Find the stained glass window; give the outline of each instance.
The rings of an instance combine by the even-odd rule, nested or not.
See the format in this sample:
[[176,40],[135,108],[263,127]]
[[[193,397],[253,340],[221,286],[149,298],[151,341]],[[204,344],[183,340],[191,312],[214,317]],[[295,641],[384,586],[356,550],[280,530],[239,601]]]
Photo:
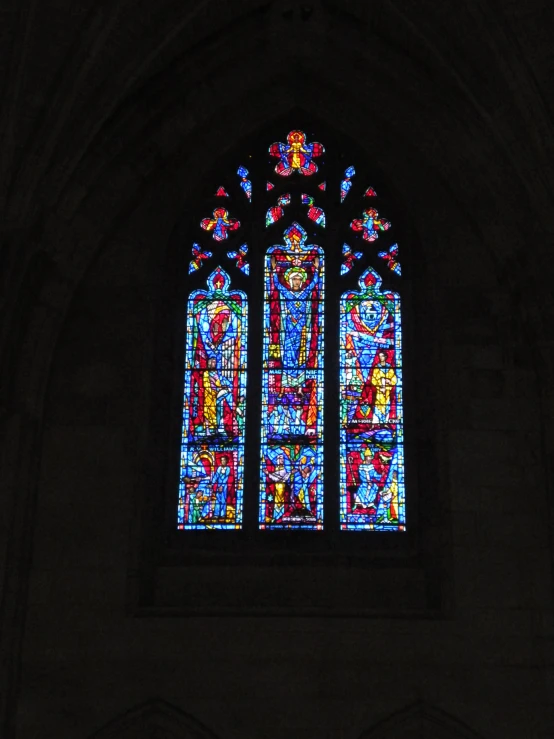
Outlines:
[[290,205],[291,201],[291,196],[289,192],[285,194],[280,196],[277,200],[277,204],[271,207],[267,210],[266,217],[266,227],[276,222],[285,216],[285,212],[284,207]]
[[219,266],[207,279],[208,290],[197,290],[191,294],[188,303],[181,458],[181,478],[179,494],[178,527],[182,529],[238,529],[242,523],[244,467],[244,428],[246,408],[247,320],[247,307],[246,296],[243,292],[230,290],[230,278]]
[[252,182],[248,177],[249,171],[242,165],[238,168],[237,173],[241,179],[240,184],[243,191],[250,201],[252,197]]
[[213,212],[213,216],[202,220],[200,225],[203,230],[212,232],[213,238],[217,241],[222,241],[227,239],[229,235],[229,231],[235,231],[240,227],[240,223],[237,219],[229,217],[229,212],[224,208],[216,208]]
[[[358,539],[343,532],[404,531],[406,526],[401,299],[402,274],[397,235],[387,204],[367,182],[374,182],[380,194],[385,188],[369,167],[349,156],[327,142],[319,143],[317,133],[295,129],[275,133],[258,151],[236,161],[228,179],[212,182],[183,256],[191,285],[188,291],[178,514],[179,530],[257,529],[265,540],[268,530],[323,531],[330,529],[349,540]],[[249,369],[257,368],[247,382],[247,335],[250,330]]]
[[195,242],[192,247],[192,255],[193,257],[189,264],[189,274],[201,268],[204,261],[209,259],[212,255],[212,252],[208,251],[204,251],[200,245]]
[[343,261],[341,267],[341,275],[343,275],[350,271],[354,267],[356,260],[363,259],[363,252],[352,252],[352,251],[349,245],[345,243],[342,249],[343,257]]
[[301,196],[302,204],[309,206],[307,211],[307,215],[310,220],[314,222],[318,225],[324,228],[326,223],[325,213],[324,213],[323,209],[315,205],[315,202],[313,197],[305,193],[304,192]]
[[284,231],[283,243],[268,248],[265,264],[264,327],[262,394],[262,449],[260,511],[260,528],[304,528],[321,529],[323,525],[323,341],[324,255],[320,246],[306,243],[307,234],[297,222]]
[[398,245],[394,243],[387,251],[379,252],[378,255],[381,258],[385,260],[388,266],[391,270],[401,276],[401,265],[399,259],[399,252]]
[[340,520],[342,529],[402,529],[405,522],[403,430],[400,296],[396,293],[381,290],[381,277],[371,268],[364,272],[359,281],[360,291],[348,291],[341,297],[340,312],[340,376],[341,398],[340,493]]
[[307,176],[314,174],[318,171],[318,166],[314,160],[316,157],[320,157],[324,152],[324,148],[322,144],[315,142],[308,144],[306,134],[298,130],[293,130],[288,134],[286,143],[281,142],[277,142],[271,145],[269,149],[270,156],[280,159],[275,168],[275,172],[280,175],[285,177],[290,176],[293,172]]
[[250,266],[248,260],[248,244],[243,244],[239,249],[235,251],[231,251],[227,252],[227,257],[231,259],[235,259],[237,268],[243,272],[247,275],[249,275]]
[[352,178],[355,174],[355,170],[354,166],[351,166],[346,169],[344,174],[344,178],[341,183],[341,202],[343,202],[347,196],[352,186]]

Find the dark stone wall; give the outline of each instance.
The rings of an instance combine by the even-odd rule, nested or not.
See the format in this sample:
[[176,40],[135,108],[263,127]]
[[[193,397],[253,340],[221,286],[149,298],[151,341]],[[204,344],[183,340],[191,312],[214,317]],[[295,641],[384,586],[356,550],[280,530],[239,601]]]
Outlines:
[[[230,3],[32,3],[7,9],[2,161],[2,420],[2,589],[1,655],[2,735],[10,739],[90,737],[242,736],[355,737],[545,739],[552,735],[552,513],[553,307],[552,108],[551,19],[542,3],[421,3],[409,8],[398,2]],[[176,615],[134,608],[134,593],[146,565],[137,520],[143,498],[156,365],[173,359],[157,352],[156,337],[171,235],[195,193],[195,181],[277,119],[300,106],[361,148],[386,178],[421,246],[417,291],[433,316],[436,426],[431,433],[445,534],[438,552],[444,599],[435,611],[415,612],[411,588],[396,592],[394,612],[385,605],[365,617]],[[382,575],[369,567],[361,575],[365,588]],[[191,581],[205,576],[201,565],[187,571]]]

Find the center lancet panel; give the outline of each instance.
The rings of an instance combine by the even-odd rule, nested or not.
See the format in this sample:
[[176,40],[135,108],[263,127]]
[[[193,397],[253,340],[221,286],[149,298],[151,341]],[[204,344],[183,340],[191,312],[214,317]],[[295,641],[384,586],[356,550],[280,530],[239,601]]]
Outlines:
[[295,221],[284,233],[284,244],[271,246],[267,251],[265,261],[264,322],[263,354],[261,480],[259,522],[261,529],[323,529],[323,403],[324,399],[323,354],[324,256],[322,248],[314,244],[306,244],[308,234]]

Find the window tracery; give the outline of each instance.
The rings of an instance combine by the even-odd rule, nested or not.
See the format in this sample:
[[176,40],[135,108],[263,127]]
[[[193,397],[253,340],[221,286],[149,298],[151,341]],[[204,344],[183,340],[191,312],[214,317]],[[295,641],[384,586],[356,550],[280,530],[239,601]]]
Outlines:
[[[359,166],[327,166],[334,153],[296,128],[282,140],[268,146],[268,160],[236,168],[238,179],[225,179],[212,196],[212,216],[197,221],[189,272],[192,278],[210,269],[206,288],[192,289],[188,301],[178,517],[178,529],[239,529],[245,526],[244,506],[255,506],[258,529],[324,531],[332,516],[342,531],[405,530],[406,522],[399,247],[386,232],[394,234],[390,221],[378,215],[382,205],[373,186],[361,185]],[[259,376],[247,378],[248,309],[254,317],[257,332],[251,338],[249,353],[259,352]],[[258,470],[244,464],[246,445],[257,445]],[[327,481],[325,471],[331,463],[337,467],[336,484]],[[226,207],[216,204],[226,197]]]

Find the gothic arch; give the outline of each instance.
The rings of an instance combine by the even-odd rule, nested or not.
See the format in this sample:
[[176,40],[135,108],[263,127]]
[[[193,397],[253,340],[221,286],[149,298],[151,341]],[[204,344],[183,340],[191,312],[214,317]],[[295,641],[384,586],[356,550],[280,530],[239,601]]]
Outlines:
[[[104,44],[118,23],[102,8],[78,30],[87,44],[94,44],[92,55],[78,43],[79,54],[67,63],[60,87],[67,104],[61,107],[54,96],[32,126],[33,147],[20,141],[21,161],[8,160],[10,189],[21,194],[16,203],[9,201],[6,209],[12,255],[8,257],[10,280],[6,326],[7,341],[17,348],[6,368],[8,379],[3,405],[7,416],[8,511],[14,506],[10,521],[10,538],[3,631],[8,665],[16,664],[23,624],[28,569],[31,556],[36,476],[41,442],[44,397],[57,340],[70,305],[92,261],[160,181],[164,167],[173,165],[173,156],[190,146],[206,121],[215,122],[217,110],[200,120],[192,106],[182,103],[170,109],[171,119],[166,119],[164,101],[156,101],[159,117],[136,130],[131,121],[143,118],[140,101],[145,80],[151,80],[155,91],[155,75],[171,66],[183,38],[159,24],[158,36],[173,40],[173,50],[160,43],[160,56],[148,56],[140,78],[103,86],[89,70],[99,68]],[[423,78],[435,71],[440,79],[451,63],[438,58],[433,50],[442,34],[431,25],[419,27],[403,16],[399,47],[389,49],[391,69],[403,67],[409,58],[416,58],[421,65],[418,79],[424,100],[430,104],[440,96],[434,83],[425,85]],[[535,303],[533,280],[541,286],[541,251],[548,242],[537,238],[536,251],[520,249],[513,258],[499,254],[499,269],[506,283],[518,287],[519,273],[528,272],[531,280],[521,300],[537,335],[547,336],[552,308],[549,289],[538,291],[542,304]],[[19,86],[33,60],[41,59],[29,46],[36,17],[23,7],[14,38],[13,87]],[[544,131],[543,104],[522,63],[517,76],[528,100],[517,105]],[[32,97],[11,88],[6,112],[11,130],[16,129],[18,117],[33,119],[34,113],[23,109]],[[524,188],[534,192],[544,153],[531,149],[529,158],[519,157]],[[512,40],[501,37],[508,24],[487,21],[485,43],[491,57],[506,48]],[[487,127],[476,136],[494,173],[496,144],[489,148],[488,134],[494,130],[494,101],[484,111]],[[139,17],[129,38],[130,50],[118,43],[123,61],[131,59],[126,68],[135,67],[132,54],[142,55],[141,32],[136,30],[145,19]],[[346,101],[361,79],[348,75],[336,80],[333,100]],[[253,88],[244,92],[246,111],[259,121],[265,114]],[[179,29],[173,12],[180,3],[160,4],[159,18]],[[192,101],[200,88],[206,104],[212,91],[191,74],[189,87]],[[427,157],[451,146],[451,133],[440,130],[437,147],[428,146]],[[470,174],[465,174],[460,211],[471,211]],[[184,177],[169,171],[176,185],[168,211],[174,215]],[[457,69],[455,87],[468,88],[471,69]],[[118,180],[113,208],[102,191],[113,178]],[[504,122],[502,138],[530,146]],[[541,386],[551,388],[552,366],[545,357]],[[497,249],[505,232],[500,226],[493,228],[491,249]],[[337,34],[351,33],[347,17],[340,24],[333,21]],[[105,231],[93,217],[108,206]],[[493,75],[505,87],[509,66]],[[242,29],[243,39],[248,37],[256,22],[250,20]],[[502,195],[491,194],[490,209],[501,205]],[[499,11],[485,6],[482,12],[497,20]],[[220,18],[212,2],[201,11]],[[221,126],[219,135],[237,133],[237,128]],[[131,127],[130,149],[120,145]],[[468,51],[453,63],[472,61]],[[10,691],[1,690],[11,705],[16,704]],[[75,121],[79,103],[87,115]],[[544,213],[528,229],[546,223]],[[35,166],[35,153],[43,150],[40,166]],[[14,679],[1,672],[2,686]],[[233,13],[224,16],[223,27],[234,19]],[[254,49],[263,36],[252,35]],[[477,234],[485,243],[488,239],[484,230]],[[108,77],[115,65],[108,59]],[[510,106],[500,106],[498,111],[511,111]],[[58,84],[61,78],[54,73],[50,76]],[[418,118],[410,111],[410,125]],[[385,24],[388,11],[380,11]],[[367,113],[367,103],[357,101]],[[353,124],[339,121],[345,129]],[[142,162],[133,170],[133,160]],[[53,208],[50,193],[55,193]],[[533,240],[527,230],[528,244]]]
[[111,720],[103,727],[92,734],[89,739],[217,739],[216,735],[191,716],[185,713],[175,706],[163,700],[153,699],[137,706]]
[[447,712],[423,702],[419,702],[406,708],[379,722],[361,734],[359,739],[483,739],[481,735]]

